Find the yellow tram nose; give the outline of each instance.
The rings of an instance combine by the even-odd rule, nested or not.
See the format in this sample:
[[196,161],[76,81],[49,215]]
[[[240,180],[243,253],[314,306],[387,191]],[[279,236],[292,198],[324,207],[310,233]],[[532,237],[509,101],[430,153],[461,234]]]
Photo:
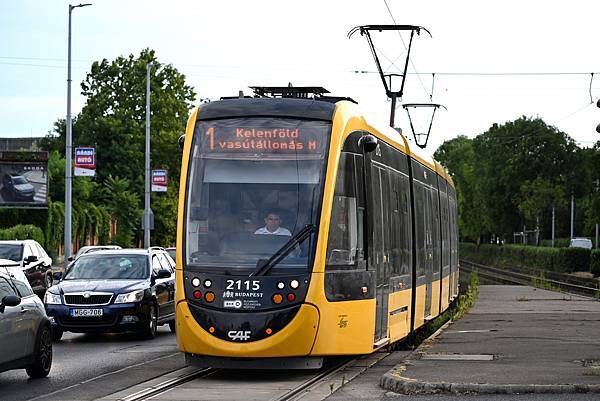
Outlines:
[[262,357],[291,357],[306,356],[310,354],[314,344],[319,324],[319,312],[317,308],[311,305],[303,304],[294,318],[282,329],[261,340],[250,342],[243,342],[241,335],[238,340],[226,341],[218,338],[202,328],[195,320],[186,302],[182,301],[177,306],[177,337],[179,348],[182,352],[200,355],[247,358]]

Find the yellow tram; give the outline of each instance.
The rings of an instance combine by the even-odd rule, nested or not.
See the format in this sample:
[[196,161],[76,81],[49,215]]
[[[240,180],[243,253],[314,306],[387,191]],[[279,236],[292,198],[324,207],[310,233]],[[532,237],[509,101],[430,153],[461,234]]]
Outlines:
[[194,110],[188,121],[183,149],[177,234],[176,313],[178,345],[191,365],[239,368],[319,368],[326,356],[367,354],[402,338],[445,310],[458,292],[458,241],[456,195],[451,178],[437,162],[415,154],[404,137],[390,127],[377,127],[351,100],[319,97],[313,98],[250,98],[230,99],[204,104]]

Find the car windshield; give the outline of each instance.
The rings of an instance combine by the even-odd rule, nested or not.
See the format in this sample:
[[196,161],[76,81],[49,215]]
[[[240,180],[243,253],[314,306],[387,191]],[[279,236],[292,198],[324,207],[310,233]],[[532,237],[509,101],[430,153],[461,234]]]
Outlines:
[[[260,262],[268,259],[289,240],[308,225],[317,224],[325,163],[325,157],[330,124],[322,121],[306,121],[277,118],[243,118],[202,122],[197,123],[188,181],[186,256],[187,264],[226,270],[230,268],[254,270]],[[316,241],[316,230],[274,268],[307,269]]]
[[13,181],[15,185],[27,184],[28,182],[24,177],[20,176],[15,176],[17,177],[13,177]]
[[144,279],[149,277],[149,268],[146,255],[85,255],[75,261],[64,277],[65,280],[88,279]]
[[17,262],[21,261],[23,249],[23,245],[17,244],[0,244],[0,259],[5,259],[12,260]]

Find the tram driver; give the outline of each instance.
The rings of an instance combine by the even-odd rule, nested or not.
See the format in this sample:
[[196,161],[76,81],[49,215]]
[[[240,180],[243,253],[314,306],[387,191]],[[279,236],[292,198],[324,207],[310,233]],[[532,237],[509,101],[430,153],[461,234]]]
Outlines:
[[280,226],[283,221],[278,213],[274,211],[269,211],[266,217],[264,218],[265,226],[258,229],[253,234],[277,235],[291,236],[291,232],[287,229]]

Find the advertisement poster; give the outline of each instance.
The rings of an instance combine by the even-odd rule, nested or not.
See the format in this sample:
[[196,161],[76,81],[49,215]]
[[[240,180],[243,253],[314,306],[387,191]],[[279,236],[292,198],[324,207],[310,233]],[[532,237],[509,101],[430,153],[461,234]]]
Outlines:
[[95,176],[95,149],[92,147],[75,147],[74,170],[74,176],[88,176],[92,177]]
[[47,172],[48,160],[48,152],[14,151],[2,151],[0,154],[0,207],[47,207],[48,201],[47,195],[48,189],[48,176]]
[[167,192],[168,179],[167,178],[167,170],[161,170],[152,170],[152,174],[151,191],[154,192]]

